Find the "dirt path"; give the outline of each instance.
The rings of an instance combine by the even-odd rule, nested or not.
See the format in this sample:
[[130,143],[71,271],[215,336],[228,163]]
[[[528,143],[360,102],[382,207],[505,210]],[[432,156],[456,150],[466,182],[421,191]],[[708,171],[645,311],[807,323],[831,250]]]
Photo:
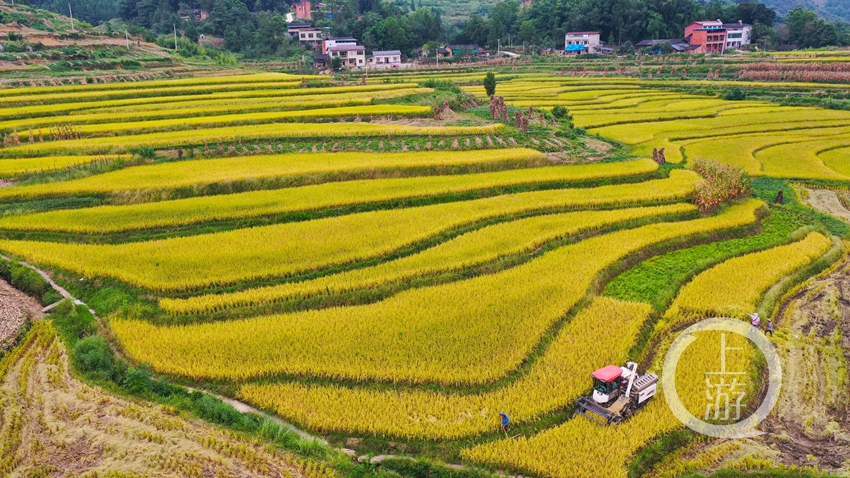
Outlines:
[[27,318],[31,320],[38,320],[42,318],[42,307],[32,298],[14,288],[5,281],[0,280],[0,351],[7,349],[8,345],[17,337],[19,329],[23,325]]
[[842,203],[835,192],[829,190],[815,189],[807,189],[809,198],[806,201],[807,205],[819,211],[833,216],[846,222],[850,222],[850,211]]

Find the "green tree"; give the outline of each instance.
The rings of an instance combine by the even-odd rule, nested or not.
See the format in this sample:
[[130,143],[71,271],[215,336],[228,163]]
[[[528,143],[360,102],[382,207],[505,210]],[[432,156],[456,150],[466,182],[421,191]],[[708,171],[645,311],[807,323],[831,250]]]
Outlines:
[[339,57],[333,57],[331,60],[331,67],[334,71],[338,71],[342,68],[343,62],[341,58]]
[[456,40],[458,43],[484,45],[486,44],[488,35],[490,29],[489,22],[479,15],[475,14],[471,14],[464,26],[462,32]]
[[519,4],[514,0],[508,0],[496,4],[491,11],[489,26],[490,26],[487,37],[487,43],[491,48],[496,47],[500,40],[505,40],[508,36],[516,33],[515,27],[519,10]]
[[488,97],[495,94],[497,82],[494,73],[491,71],[486,74],[483,81],[483,85],[485,89],[485,92]]
[[526,42],[530,44],[535,44],[539,43],[538,36],[537,28],[534,20],[524,20],[520,25],[517,36],[517,40],[521,42]]
[[184,32],[184,35],[189,42],[197,43],[199,39],[199,33],[193,22],[189,22]]

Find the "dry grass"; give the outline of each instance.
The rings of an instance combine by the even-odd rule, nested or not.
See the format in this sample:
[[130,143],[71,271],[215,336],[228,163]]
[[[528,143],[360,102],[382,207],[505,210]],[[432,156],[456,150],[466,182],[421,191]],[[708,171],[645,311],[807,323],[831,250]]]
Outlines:
[[332,471],[294,456],[236,436],[208,425],[184,419],[166,407],[140,404],[112,396],[78,381],[69,373],[67,354],[63,344],[56,338],[51,323],[38,322],[17,354],[10,354],[0,366],[0,449],[3,453],[0,459],[0,474],[7,476],[101,476],[189,477],[218,476],[326,477],[336,475]]

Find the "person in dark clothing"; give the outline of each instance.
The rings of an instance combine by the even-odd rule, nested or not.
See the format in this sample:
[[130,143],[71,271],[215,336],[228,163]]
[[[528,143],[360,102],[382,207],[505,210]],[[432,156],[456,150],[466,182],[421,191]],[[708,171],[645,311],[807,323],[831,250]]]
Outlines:
[[771,319],[769,319],[767,324],[766,333],[772,336],[773,336],[774,332],[774,327],[773,323]]

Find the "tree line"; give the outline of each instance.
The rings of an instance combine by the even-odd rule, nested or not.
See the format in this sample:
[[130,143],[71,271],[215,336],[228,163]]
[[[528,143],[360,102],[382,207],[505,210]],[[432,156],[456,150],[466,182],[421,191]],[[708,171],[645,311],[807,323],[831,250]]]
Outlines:
[[[358,39],[369,50],[399,50],[406,55],[419,48],[431,53],[440,43],[477,44],[483,47],[530,45],[561,49],[566,31],[600,31],[603,40],[628,52],[636,42],[646,39],[681,39],[686,25],[696,20],[719,19],[730,24],[740,21],[753,25],[754,44],[769,50],[779,45],[796,45],[803,48],[850,44],[847,26],[820,17],[811,11],[796,7],[780,20],[776,11],[758,0],[714,0],[707,4],[697,0],[534,0],[530,7],[521,8],[518,0],[507,0],[495,4],[487,15],[472,14],[461,24],[449,24],[443,21],[441,9],[422,7],[421,0],[388,2],[380,0],[325,0],[321,11],[314,11],[314,25],[336,37],[349,36]],[[252,58],[272,56],[300,58],[305,52],[297,40],[287,38],[286,14],[289,10],[289,1],[269,0],[70,0],[76,16],[95,24],[107,22],[128,24],[131,34],[141,34],[165,46],[174,44],[164,40],[176,27],[179,32],[181,54],[192,55],[203,51],[196,43],[201,34],[224,38],[224,49]],[[28,0],[36,5],[67,14],[67,0]],[[208,17],[202,21],[180,19],[179,11],[193,9],[208,11]]]

